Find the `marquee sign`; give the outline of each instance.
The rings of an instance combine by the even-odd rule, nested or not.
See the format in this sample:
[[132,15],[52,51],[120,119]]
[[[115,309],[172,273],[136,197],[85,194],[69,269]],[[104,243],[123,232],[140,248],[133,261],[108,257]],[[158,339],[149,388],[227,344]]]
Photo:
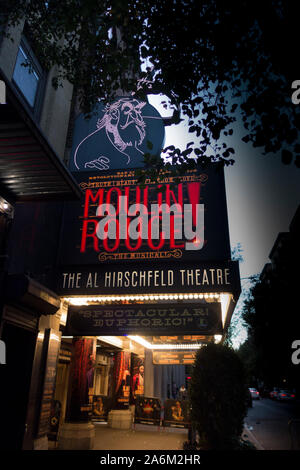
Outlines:
[[234,261],[228,262],[220,262],[210,263],[198,263],[194,262],[176,263],[167,262],[149,265],[143,264],[114,265],[104,264],[95,269],[76,266],[72,268],[63,269],[57,273],[57,281],[56,292],[60,295],[116,295],[158,293],[173,293],[230,292],[237,296],[240,292],[239,271],[238,262]]
[[119,97],[115,102],[104,105],[100,102],[95,107],[90,118],[86,120],[83,114],[79,115],[75,122],[73,137],[73,146],[71,155],[70,166],[70,171],[93,171],[100,174],[103,170],[136,168],[144,166],[144,156],[146,152],[155,155],[159,155],[163,147],[165,130],[163,121],[157,110],[146,101],[140,101],[131,97]]
[[190,334],[195,333],[212,335],[217,334],[222,334],[221,309],[221,304],[217,302],[212,303],[194,303],[158,304],[106,305],[73,306],[69,308],[68,319],[66,327],[66,334],[74,336],[113,335],[119,335],[136,334],[147,335],[156,333],[160,335],[168,333],[169,331]]
[[162,175],[160,184],[147,178],[145,187],[140,187],[133,171],[102,172],[101,175],[79,172],[74,174],[85,194],[81,203],[68,201],[65,205],[60,255],[60,265],[69,265],[134,262],[139,260],[144,263],[165,260],[175,261],[185,259],[213,260],[230,259],[229,235],[223,170],[217,171],[213,165],[202,171],[191,170],[181,177],[175,186],[173,176],[166,172]]

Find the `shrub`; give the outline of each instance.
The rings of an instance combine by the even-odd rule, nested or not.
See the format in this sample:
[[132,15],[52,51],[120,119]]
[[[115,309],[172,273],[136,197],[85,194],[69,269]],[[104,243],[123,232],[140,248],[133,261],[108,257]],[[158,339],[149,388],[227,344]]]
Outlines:
[[190,397],[192,409],[192,418],[193,424],[199,435],[202,446],[212,449],[222,449],[237,448],[243,429],[243,425],[247,410],[247,389],[245,379],[245,374],[243,365],[238,356],[230,347],[219,344],[208,344],[207,346],[200,349],[197,353],[193,369],[190,387]]

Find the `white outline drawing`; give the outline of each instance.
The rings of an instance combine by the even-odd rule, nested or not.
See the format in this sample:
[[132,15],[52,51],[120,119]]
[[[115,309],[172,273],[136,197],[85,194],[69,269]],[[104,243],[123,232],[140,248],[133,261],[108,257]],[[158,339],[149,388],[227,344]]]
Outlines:
[[[161,119],[160,117],[144,116],[142,114],[142,108],[148,103],[144,102],[141,102],[135,99],[124,97],[112,104],[105,107],[104,116],[96,122],[96,130],[84,138],[77,147],[74,154],[74,163],[77,169],[80,169],[77,163],[77,154],[80,146],[89,138],[96,133],[104,129],[109,141],[114,148],[127,157],[127,165],[130,163],[131,159],[127,150],[129,147],[133,147],[144,156],[144,152],[138,148],[144,141],[146,134],[146,124],[143,118],[152,119]],[[127,142],[122,139],[119,130],[124,130],[133,125],[138,133],[138,139]],[[100,170],[106,169],[101,164],[100,159],[107,158],[109,163],[109,158],[102,155],[100,157],[84,164],[84,168],[96,168]],[[124,124],[120,123],[121,117]]]

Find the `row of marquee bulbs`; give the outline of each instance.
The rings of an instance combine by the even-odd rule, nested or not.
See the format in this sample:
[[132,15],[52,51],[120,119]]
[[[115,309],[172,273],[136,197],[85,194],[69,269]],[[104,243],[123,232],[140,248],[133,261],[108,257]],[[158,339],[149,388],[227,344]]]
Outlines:
[[160,294],[138,295],[110,296],[98,296],[90,297],[92,296],[84,297],[67,297],[63,300],[65,300],[72,305],[83,305],[89,302],[107,302],[129,300],[133,301],[164,300],[194,300],[201,299],[220,300],[220,294],[213,293],[209,294],[190,294]]
[[[171,351],[180,349],[181,350],[197,350],[201,348],[207,344],[205,343],[197,343],[175,344],[155,344],[151,343],[144,338],[140,336],[132,335],[128,335],[127,337],[147,349],[154,350],[171,350]],[[119,348],[123,348],[123,341],[119,337],[113,336],[98,336],[98,339],[104,342],[115,346]],[[222,335],[214,335],[214,343],[220,343],[222,339]],[[63,338],[73,338],[73,336],[63,336]],[[100,348],[102,346],[96,346]]]

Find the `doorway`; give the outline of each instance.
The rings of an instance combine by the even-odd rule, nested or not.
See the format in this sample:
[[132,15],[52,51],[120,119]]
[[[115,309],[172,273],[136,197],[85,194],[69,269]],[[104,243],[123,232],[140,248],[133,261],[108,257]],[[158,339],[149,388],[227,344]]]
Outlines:
[[1,424],[3,435],[1,442],[2,449],[13,450],[20,450],[23,446],[23,441],[26,430],[26,418],[33,363],[36,341],[36,332],[25,329],[6,322],[4,322],[1,338],[5,343],[6,347],[6,365],[2,367],[1,394]]

